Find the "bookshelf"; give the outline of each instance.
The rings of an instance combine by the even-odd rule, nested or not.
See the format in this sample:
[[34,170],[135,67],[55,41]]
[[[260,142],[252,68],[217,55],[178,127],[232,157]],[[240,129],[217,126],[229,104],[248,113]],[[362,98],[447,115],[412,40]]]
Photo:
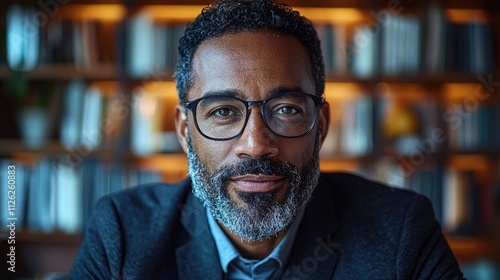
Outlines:
[[[26,185],[35,182],[49,191],[59,192],[62,184],[72,185],[74,192],[81,192],[83,199],[55,200],[48,204],[26,195],[25,205],[36,203],[45,207],[68,208],[70,216],[54,215],[47,228],[39,227],[47,215],[37,215],[26,210],[24,224],[18,235],[23,250],[35,258],[48,260],[35,265],[28,259],[25,274],[31,276],[57,271],[67,272],[81,239],[81,231],[93,204],[101,195],[124,187],[155,180],[174,182],[186,177],[187,164],[173,133],[172,109],[176,102],[175,84],[172,77],[175,58],[175,40],[180,36],[184,24],[195,16],[210,1],[196,0],[76,1],[43,7],[35,1],[9,1],[0,3],[0,86],[0,115],[5,122],[0,131],[0,166],[15,163]],[[316,24],[323,42],[327,60],[327,82],[325,94],[332,106],[332,126],[321,155],[321,170],[326,171],[351,171],[397,186],[420,191],[431,198],[451,246],[460,261],[469,262],[485,258],[500,262],[499,243],[493,236],[499,233],[500,135],[496,127],[500,121],[500,99],[497,82],[500,78],[500,33],[499,4],[494,1],[364,1],[358,0],[320,1],[287,0]],[[39,25],[40,46],[35,66],[25,71],[13,71],[26,65],[9,66],[6,37],[8,10],[18,2],[23,11],[31,7],[40,12]],[[35,104],[48,86],[52,89],[42,118],[47,119],[46,130],[38,133],[40,140],[28,146],[18,123],[20,108]],[[49,181],[38,170],[52,170],[56,179]],[[51,259],[66,260],[60,265],[50,264]],[[23,93],[22,103],[11,96]],[[468,41],[476,43],[459,48]],[[142,56],[146,48],[151,55]],[[80,108],[64,104],[81,104]]]

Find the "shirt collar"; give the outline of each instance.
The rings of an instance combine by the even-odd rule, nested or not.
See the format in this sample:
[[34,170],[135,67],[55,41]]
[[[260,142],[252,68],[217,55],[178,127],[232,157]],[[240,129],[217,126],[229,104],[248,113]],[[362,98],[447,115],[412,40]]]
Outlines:
[[[241,256],[237,250],[223,231],[213,216],[208,208],[206,212],[211,233],[214,239],[219,255],[220,262],[223,272],[227,273],[230,262]],[[281,268],[285,267],[287,261],[289,256],[301,221],[304,214],[304,209],[294,218],[294,220],[287,230],[284,237],[268,256],[264,260],[271,258],[276,259],[280,264]]]

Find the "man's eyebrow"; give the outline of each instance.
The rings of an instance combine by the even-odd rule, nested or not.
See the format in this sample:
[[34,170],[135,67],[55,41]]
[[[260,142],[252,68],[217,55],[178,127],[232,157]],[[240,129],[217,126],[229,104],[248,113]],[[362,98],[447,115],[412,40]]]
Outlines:
[[[215,96],[226,96],[237,97],[242,99],[246,99],[244,95],[241,91],[237,90],[222,90],[218,91],[209,91],[204,93],[202,97]],[[269,93],[267,97],[268,98],[283,94],[285,93],[296,92],[307,93],[300,87],[291,87],[293,88],[285,87],[277,87],[279,88],[272,89]]]
[[[214,96],[226,96],[237,97],[241,99],[246,100],[246,98],[242,92],[238,90],[226,89],[228,90],[220,90],[208,91],[203,94],[203,97]],[[266,99],[290,92],[298,92],[307,93],[300,87],[295,87],[291,88],[285,87],[278,87],[276,88],[271,90],[267,96]]]
[[203,97],[216,96],[224,96],[237,97],[241,98],[242,96],[241,92],[240,92],[236,90],[221,90],[219,91],[210,91],[206,92],[202,95]]
[[295,87],[291,88],[285,87],[280,87],[276,88],[271,91],[270,92],[268,98],[272,97],[286,93],[294,92],[305,93],[307,92],[300,87]]

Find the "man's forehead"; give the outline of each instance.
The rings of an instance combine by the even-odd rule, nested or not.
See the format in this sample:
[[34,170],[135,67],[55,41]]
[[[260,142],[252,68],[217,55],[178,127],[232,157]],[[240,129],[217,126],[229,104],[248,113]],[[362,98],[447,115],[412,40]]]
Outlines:
[[199,56],[200,53],[207,54],[222,53],[225,55],[237,55],[244,54],[251,50],[259,51],[263,54],[268,53],[279,52],[280,50],[279,46],[292,46],[304,48],[304,55],[308,56],[307,52],[298,39],[289,34],[280,34],[275,32],[261,31],[243,31],[236,33],[227,33],[220,36],[209,38],[200,43],[193,55],[193,59]]
[[265,90],[266,94],[262,93],[260,97],[268,97],[272,92],[282,87],[314,94],[314,88],[305,84],[314,84],[312,77],[310,60],[307,51],[297,39],[291,35],[282,35],[266,32],[241,32],[234,34],[228,34],[207,40],[200,45],[194,55],[192,62],[193,87],[202,86],[193,98],[197,98],[211,91],[225,91],[252,90],[251,87],[268,86]]

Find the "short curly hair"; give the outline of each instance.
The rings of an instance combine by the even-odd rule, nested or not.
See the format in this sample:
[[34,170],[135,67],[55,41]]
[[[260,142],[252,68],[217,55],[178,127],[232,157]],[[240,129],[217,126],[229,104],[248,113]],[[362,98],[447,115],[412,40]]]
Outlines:
[[175,76],[179,100],[185,99],[188,90],[193,84],[193,78],[191,68],[192,58],[197,48],[204,40],[230,33],[234,33],[263,30],[280,34],[290,34],[300,41],[307,51],[310,57],[312,75],[315,80],[316,95],[322,95],[325,87],[325,70],[320,43],[317,33],[312,23],[287,4],[276,4],[269,0],[222,0],[213,3],[204,9],[193,21],[188,24],[183,37],[179,41],[179,53]]

